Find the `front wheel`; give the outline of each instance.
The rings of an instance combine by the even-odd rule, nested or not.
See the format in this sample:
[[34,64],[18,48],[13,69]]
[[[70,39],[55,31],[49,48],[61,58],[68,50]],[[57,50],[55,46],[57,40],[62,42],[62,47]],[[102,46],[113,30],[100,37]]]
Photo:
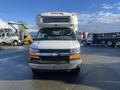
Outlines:
[[112,44],[112,41],[108,41],[107,44],[108,46],[112,46],[113,42]]
[[83,45],[87,45],[87,41],[83,40],[85,41],[82,41]]
[[16,41],[13,41],[13,45],[15,46],[19,45],[18,41],[14,40]]

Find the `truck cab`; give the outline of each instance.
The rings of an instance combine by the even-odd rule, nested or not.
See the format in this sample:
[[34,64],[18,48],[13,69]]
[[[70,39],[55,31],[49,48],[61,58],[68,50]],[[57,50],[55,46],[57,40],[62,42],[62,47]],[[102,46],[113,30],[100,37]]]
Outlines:
[[83,32],[83,37],[82,41],[83,45],[89,45],[93,43],[93,33]]
[[57,13],[48,12],[50,13],[45,13],[37,16],[37,24],[39,28],[39,31],[36,37],[36,40],[31,44],[30,49],[30,56],[29,65],[32,69],[34,73],[34,70],[51,71],[55,70],[59,71],[63,70],[68,71],[73,71],[78,73],[80,69],[82,61],[80,53],[80,45],[78,40],[77,39],[78,24],[76,15],[71,13],[61,13],[55,12]]

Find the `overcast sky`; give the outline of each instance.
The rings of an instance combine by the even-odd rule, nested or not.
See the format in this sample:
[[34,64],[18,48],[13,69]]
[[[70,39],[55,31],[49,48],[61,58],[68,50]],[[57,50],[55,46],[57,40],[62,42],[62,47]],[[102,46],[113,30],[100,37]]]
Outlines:
[[74,12],[78,15],[79,21],[79,30],[81,31],[98,32],[111,32],[120,31],[120,0],[0,0],[0,18],[1,18],[0,22],[2,22],[2,20],[6,21],[13,21],[18,22],[16,21],[21,21],[21,20],[31,25],[34,24],[35,24],[35,18],[37,14],[50,11],[70,12]]

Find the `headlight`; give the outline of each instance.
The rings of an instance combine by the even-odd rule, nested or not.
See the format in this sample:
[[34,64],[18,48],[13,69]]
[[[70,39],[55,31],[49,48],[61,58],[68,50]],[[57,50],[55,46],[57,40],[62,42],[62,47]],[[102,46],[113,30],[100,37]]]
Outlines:
[[75,49],[71,49],[70,52],[72,54],[79,54],[80,52],[80,48],[73,48]]
[[39,50],[38,49],[30,48],[30,53],[34,54],[39,53]]

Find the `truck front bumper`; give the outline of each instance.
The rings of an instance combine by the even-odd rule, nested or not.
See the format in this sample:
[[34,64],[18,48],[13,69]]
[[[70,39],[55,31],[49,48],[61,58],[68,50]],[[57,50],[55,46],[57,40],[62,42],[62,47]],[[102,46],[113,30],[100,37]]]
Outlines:
[[74,60],[68,63],[64,63],[60,64],[62,63],[58,64],[60,63],[55,64],[51,64],[47,63],[49,64],[45,63],[46,64],[42,63],[29,63],[29,65],[32,69],[43,70],[47,71],[48,70],[70,70],[80,68],[81,64],[82,64],[82,60],[80,59],[78,60]]

